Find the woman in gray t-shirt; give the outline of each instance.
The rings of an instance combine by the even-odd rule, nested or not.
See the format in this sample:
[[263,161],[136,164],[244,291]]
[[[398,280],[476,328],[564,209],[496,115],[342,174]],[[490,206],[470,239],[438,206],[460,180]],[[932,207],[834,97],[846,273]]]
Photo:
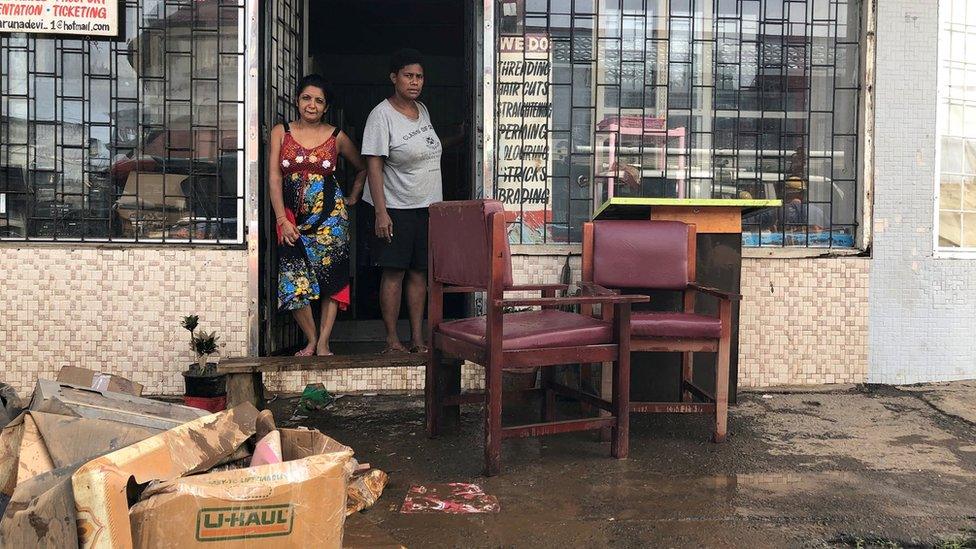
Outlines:
[[394,86],[394,94],[377,105],[369,115],[364,130],[362,154],[367,158],[368,183],[363,199],[375,208],[374,237],[371,243],[371,263],[383,269],[380,288],[380,304],[387,335],[386,351],[407,351],[397,337],[396,326],[405,278],[406,293],[411,330],[410,352],[427,352],[422,327],[426,296],[428,205],[442,200],[441,157],[443,144],[434,129],[426,106],[417,100],[423,88],[424,80],[423,60],[417,50],[402,50],[393,55],[389,77]]

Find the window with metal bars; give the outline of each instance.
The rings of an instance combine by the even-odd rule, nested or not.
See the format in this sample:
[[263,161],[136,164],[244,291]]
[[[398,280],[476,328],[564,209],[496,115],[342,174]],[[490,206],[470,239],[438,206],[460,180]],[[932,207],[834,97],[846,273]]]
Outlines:
[[512,243],[571,243],[580,241],[582,223],[590,218],[594,208],[611,196],[783,199],[783,208],[759,212],[743,219],[745,246],[854,247],[859,215],[858,162],[859,54],[861,7],[858,0],[496,0],[496,175],[493,192],[516,214],[509,233]]
[[91,40],[27,34],[0,34],[0,240],[102,241],[213,244],[242,244],[244,227],[243,140],[243,0],[145,0],[124,2],[124,32],[119,40]]

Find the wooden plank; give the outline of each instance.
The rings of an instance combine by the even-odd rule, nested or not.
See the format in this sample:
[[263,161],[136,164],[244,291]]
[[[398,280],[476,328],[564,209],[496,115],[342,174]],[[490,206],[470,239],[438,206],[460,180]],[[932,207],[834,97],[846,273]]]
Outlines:
[[597,397],[554,382],[551,386],[552,391],[561,395],[580,400],[580,401],[593,407],[608,411],[611,411],[613,406],[611,402],[602,399]]
[[650,220],[673,220],[696,225],[697,233],[741,233],[741,208],[737,207],[663,206],[656,206],[651,209]]
[[573,347],[564,347],[540,349],[532,349],[508,351],[504,351],[504,370],[510,370],[523,369],[541,366],[612,361],[617,358],[617,345],[611,344]]
[[244,373],[232,373],[227,375],[226,383],[227,399],[227,408],[229,409],[244,402],[249,402],[260,410],[264,408],[264,390],[262,376],[260,372],[248,372]]
[[716,352],[718,348],[718,341],[714,339],[688,339],[666,338],[641,338],[638,336],[634,336],[631,341],[631,352]]
[[715,398],[704,390],[691,381],[685,381],[683,386],[686,391],[696,396],[700,399],[708,403],[715,403]]
[[433,344],[446,355],[455,357],[470,361],[479,364],[484,365],[485,361],[485,348],[481,346],[465,341],[447,336],[441,333],[433,333]]
[[613,426],[616,422],[616,418],[612,417],[601,418],[593,418],[559,421],[548,423],[541,423],[502,428],[502,439],[515,438],[522,438],[586,430],[600,429]]
[[[451,395],[445,395],[442,399],[442,406],[452,406],[468,404],[484,404],[486,397],[485,391],[470,391],[459,394]],[[540,386],[523,389],[505,390],[503,396],[514,394],[539,393],[545,391]]]
[[302,357],[289,356],[232,358],[221,361],[217,368],[218,373],[226,374],[239,373],[296,371],[313,370],[321,371],[358,368],[407,367],[425,366],[428,357],[427,353],[392,352],[384,354],[358,354]]
[[715,409],[715,404],[707,403],[660,402],[630,402],[630,411],[633,413],[712,413]]

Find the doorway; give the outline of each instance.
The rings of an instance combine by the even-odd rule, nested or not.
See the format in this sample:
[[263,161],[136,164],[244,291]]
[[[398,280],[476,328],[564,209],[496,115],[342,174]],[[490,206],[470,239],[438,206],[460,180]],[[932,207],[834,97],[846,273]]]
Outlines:
[[[390,55],[401,47],[420,50],[425,60],[425,86],[420,100],[428,106],[435,129],[442,139],[455,134],[463,121],[468,132],[461,145],[443,150],[442,169],[445,201],[472,198],[474,172],[472,146],[475,111],[475,7],[472,3],[449,0],[311,0],[299,18],[305,35],[301,41],[306,54],[301,60],[305,72],[321,74],[332,86],[337,100],[327,115],[329,122],[339,127],[359,145],[362,141],[363,127],[370,111],[393,91],[387,75]],[[353,229],[350,244],[351,305],[347,311],[340,311],[332,339],[342,351],[350,349],[345,343],[381,342],[385,336],[379,308],[379,270],[369,264],[369,244],[366,223],[373,214],[369,205],[362,201],[350,211]],[[261,248],[263,314],[262,329],[267,331],[261,355],[288,354],[304,342],[289,314],[276,313],[276,254],[267,223],[262,230],[266,245]],[[445,316],[463,316],[466,305],[463,295],[452,295],[455,300],[445,303]],[[294,115],[294,109],[275,108],[263,117],[269,126]],[[337,175],[347,190],[355,175],[340,162]],[[271,60],[280,60],[281,40],[266,40]],[[407,338],[406,304],[401,304],[400,338]],[[281,63],[271,63],[267,78],[274,79],[281,70]],[[270,210],[270,203],[265,195],[260,208]],[[262,87],[270,92],[274,86]]]

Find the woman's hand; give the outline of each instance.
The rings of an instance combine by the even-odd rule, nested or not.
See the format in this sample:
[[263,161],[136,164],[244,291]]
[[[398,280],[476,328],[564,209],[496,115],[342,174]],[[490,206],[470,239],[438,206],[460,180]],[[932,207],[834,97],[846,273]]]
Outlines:
[[389,214],[385,211],[377,210],[375,217],[375,233],[378,238],[384,239],[388,242],[392,242],[393,230],[393,224]]
[[294,246],[295,242],[300,238],[300,234],[295,225],[286,219],[283,219],[278,223],[281,230],[281,236],[283,241],[290,246]]

